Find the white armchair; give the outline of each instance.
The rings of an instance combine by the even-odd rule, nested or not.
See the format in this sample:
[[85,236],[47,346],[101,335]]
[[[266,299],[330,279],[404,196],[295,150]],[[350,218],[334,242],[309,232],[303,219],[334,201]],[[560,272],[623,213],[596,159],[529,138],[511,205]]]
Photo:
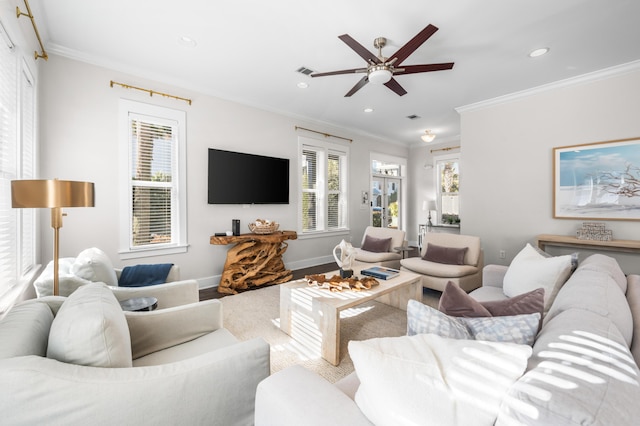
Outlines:
[[[135,297],[152,296],[158,298],[158,309],[198,302],[199,298],[199,286],[196,280],[180,280],[180,271],[177,265],[172,266],[163,284],[143,287],[120,287],[118,283],[122,270],[114,268],[108,256],[98,248],[90,248],[82,251],[76,258],[71,257],[59,259],[59,296],[69,296],[80,287],[95,282],[101,282],[107,285],[113,292],[119,301]],[[53,262],[49,263],[34,283],[37,298],[53,295]]]
[[69,297],[51,296],[30,300],[15,306],[0,322],[0,412],[5,423],[15,425],[56,424],[64,425],[105,424],[145,424],[164,425],[187,424],[236,425],[253,423],[255,396],[258,383],[270,374],[270,346],[260,338],[240,342],[223,326],[222,305],[217,299],[151,312],[123,312],[111,292],[101,284],[88,284],[80,288]]
[[405,240],[405,231],[398,229],[368,226],[365,230],[360,248],[356,248],[354,268],[365,268],[374,265],[379,265],[397,269],[400,269],[400,261],[402,258],[402,254],[394,249],[396,247],[404,247],[407,243]]

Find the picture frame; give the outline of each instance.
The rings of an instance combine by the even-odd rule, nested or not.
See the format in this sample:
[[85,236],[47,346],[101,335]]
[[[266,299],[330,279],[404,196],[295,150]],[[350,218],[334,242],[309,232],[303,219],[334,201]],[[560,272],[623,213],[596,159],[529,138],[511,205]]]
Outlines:
[[560,219],[600,220],[640,220],[640,138],[632,138],[553,148],[554,164],[553,217]]

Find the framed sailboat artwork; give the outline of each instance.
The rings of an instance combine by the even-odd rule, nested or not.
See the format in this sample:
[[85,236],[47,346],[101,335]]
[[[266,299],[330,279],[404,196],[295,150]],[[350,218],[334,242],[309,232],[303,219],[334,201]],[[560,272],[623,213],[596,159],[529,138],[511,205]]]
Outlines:
[[640,220],[640,138],[634,138],[554,148],[554,172],[553,217],[567,219],[624,220]]

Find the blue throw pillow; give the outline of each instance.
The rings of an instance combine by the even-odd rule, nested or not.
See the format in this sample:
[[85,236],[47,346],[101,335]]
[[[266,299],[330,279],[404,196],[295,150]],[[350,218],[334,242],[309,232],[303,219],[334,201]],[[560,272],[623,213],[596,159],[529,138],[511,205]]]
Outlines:
[[137,287],[155,285],[165,283],[173,264],[144,264],[142,265],[128,266],[123,269],[117,285],[123,287]]

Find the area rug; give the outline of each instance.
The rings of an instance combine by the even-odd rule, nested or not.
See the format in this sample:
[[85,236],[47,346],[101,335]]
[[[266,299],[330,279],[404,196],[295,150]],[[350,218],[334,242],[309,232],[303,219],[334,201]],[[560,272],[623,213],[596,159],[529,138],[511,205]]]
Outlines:
[[[350,374],[355,369],[348,353],[348,341],[353,340],[364,340],[377,337],[406,335],[406,312],[402,310],[374,301],[341,312],[340,365],[334,366],[321,357],[319,345],[315,342],[301,342],[293,339],[279,329],[279,302],[280,288],[276,285],[221,298],[223,306],[224,326],[240,340],[247,340],[256,337],[261,337],[271,345],[271,370],[272,374],[291,365],[298,364],[318,374],[333,383]],[[423,294],[423,303],[437,307],[439,292]]]

